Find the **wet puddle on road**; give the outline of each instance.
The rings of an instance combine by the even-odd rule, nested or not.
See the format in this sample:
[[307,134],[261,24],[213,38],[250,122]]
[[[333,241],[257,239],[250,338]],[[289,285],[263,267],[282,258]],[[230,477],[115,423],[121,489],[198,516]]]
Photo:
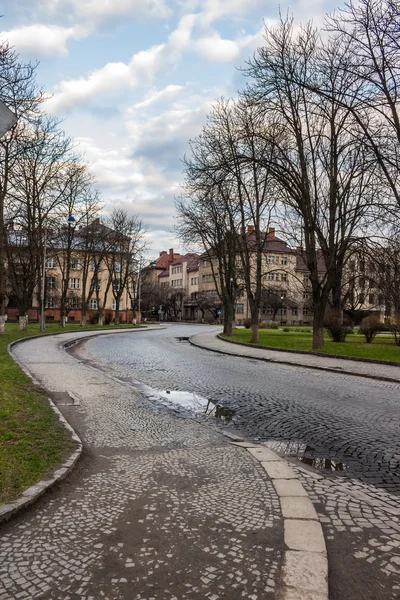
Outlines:
[[202,414],[216,418],[227,422],[232,421],[236,411],[224,407],[216,401],[212,399],[206,398],[194,392],[174,390],[158,390],[140,382],[136,381],[130,383],[137,389],[141,391],[144,396],[149,400],[154,400],[169,408],[181,408],[197,414]]
[[301,462],[319,470],[326,471],[343,471],[347,469],[347,464],[334,457],[329,457],[321,455],[321,453],[316,452],[315,448],[306,444],[300,440],[281,440],[271,439],[263,442],[263,444],[275,452],[296,458]]

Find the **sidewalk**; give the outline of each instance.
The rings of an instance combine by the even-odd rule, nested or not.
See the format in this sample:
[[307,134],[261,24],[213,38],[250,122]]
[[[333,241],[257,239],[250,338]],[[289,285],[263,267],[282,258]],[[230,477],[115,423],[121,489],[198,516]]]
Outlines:
[[327,567],[325,545],[317,516],[303,487],[292,469],[273,452],[242,442],[236,443],[210,426],[176,416],[163,407],[157,407],[129,385],[77,360],[62,350],[63,345],[73,339],[91,334],[72,333],[26,341],[13,347],[15,357],[47,391],[84,443],[85,454],[71,475],[56,489],[42,497],[34,506],[0,526],[0,600],[58,599],[63,600],[243,600],[300,600],[304,599],[327,600]]
[[314,355],[266,349],[243,345],[219,338],[215,332],[207,332],[194,335],[190,340],[192,344],[211,351],[248,358],[327,371],[343,374],[358,376],[400,383],[400,366],[387,365],[379,363],[368,362]]

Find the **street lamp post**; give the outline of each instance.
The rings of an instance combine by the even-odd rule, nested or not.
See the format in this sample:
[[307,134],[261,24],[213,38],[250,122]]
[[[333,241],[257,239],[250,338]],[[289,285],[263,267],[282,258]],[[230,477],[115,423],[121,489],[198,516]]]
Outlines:
[[280,298],[281,299],[280,320],[280,324],[282,328],[283,322],[283,303],[284,297],[282,294]]
[[[42,277],[41,284],[41,299],[40,322],[40,330],[42,333],[45,329],[45,275],[47,255],[47,224],[44,228],[43,253]],[[75,222],[75,218],[73,215],[69,215],[67,220],[68,224],[68,229]],[[69,241],[69,235],[68,238]]]

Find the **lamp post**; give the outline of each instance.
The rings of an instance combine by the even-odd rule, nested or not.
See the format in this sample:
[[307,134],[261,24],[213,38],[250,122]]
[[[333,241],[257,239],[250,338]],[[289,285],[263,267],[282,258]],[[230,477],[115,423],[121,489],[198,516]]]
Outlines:
[[280,298],[281,300],[280,317],[280,324],[282,328],[283,322],[283,303],[284,297],[282,294]]
[[[40,330],[42,333],[45,329],[45,275],[47,255],[47,226],[45,225],[44,229],[43,252],[42,278],[41,283],[41,299],[40,322]],[[69,215],[67,220],[69,229],[72,224],[75,223],[75,218],[73,215]],[[68,244],[69,242],[69,236],[68,234]]]

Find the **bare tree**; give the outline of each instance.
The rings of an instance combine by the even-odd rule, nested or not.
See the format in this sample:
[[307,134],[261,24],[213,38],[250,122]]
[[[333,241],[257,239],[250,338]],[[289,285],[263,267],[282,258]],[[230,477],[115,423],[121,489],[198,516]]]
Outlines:
[[119,325],[120,315],[120,303],[129,281],[133,266],[143,252],[144,248],[144,237],[146,230],[142,221],[135,215],[131,215],[126,211],[119,209],[115,209],[112,213],[109,222],[110,229],[112,229],[112,250],[105,256],[113,296],[115,301],[115,323]]
[[[342,61],[340,67],[345,73],[357,78],[357,84],[350,93],[343,95],[341,99],[342,106],[352,112],[354,118],[364,134],[364,143],[368,144],[374,154],[397,205],[400,206],[399,169],[400,165],[400,115],[399,111],[400,89],[400,6],[398,0],[350,0],[343,9],[328,19],[327,24],[329,30],[335,35],[334,39],[336,44],[346,45],[348,49],[346,60]],[[331,90],[322,84],[315,88],[321,96],[331,98]]]
[[[363,133],[350,111],[343,108],[343,98],[348,98],[354,84],[354,76],[341,70],[341,61],[347,50],[329,43],[324,45],[310,24],[295,33],[293,19],[286,18],[275,28],[266,28],[264,47],[260,48],[249,64],[246,73],[252,80],[246,95],[258,108],[265,126],[260,126],[260,135],[265,136],[274,149],[268,157],[268,168],[280,189],[281,199],[293,212],[296,220],[300,218],[304,243],[304,259],[310,275],[313,304],[313,349],[324,347],[323,328],[324,315],[330,297],[340,290],[343,271],[350,249],[363,234],[361,227],[371,204],[376,184],[376,176],[367,147],[361,143]],[[320,81],[323,87],[330,90],[329,96],[322,97],[310,89],[310,81]],[[322,253],[326,270],[321,274],[318,257],[319,249]]]
[[38,115],[40,106],[44,98],[43,92],[37,87],[35,79],[36,65],[20,61],[18,54],[6,43],[2,42],[0,46],[0,98],[17,116],[18,122],[0,141],[0,333],[4,332],[6,300],[6,281],[7,277],[6,264],[6,259],[8,236],[7,228],[8,222],[12,221],[14,216],[11,212],[8,201],[10,177],[19,159],[26,152],[26,145],[22,143],[25,138],[25,134],[29,124],[35,121]]

